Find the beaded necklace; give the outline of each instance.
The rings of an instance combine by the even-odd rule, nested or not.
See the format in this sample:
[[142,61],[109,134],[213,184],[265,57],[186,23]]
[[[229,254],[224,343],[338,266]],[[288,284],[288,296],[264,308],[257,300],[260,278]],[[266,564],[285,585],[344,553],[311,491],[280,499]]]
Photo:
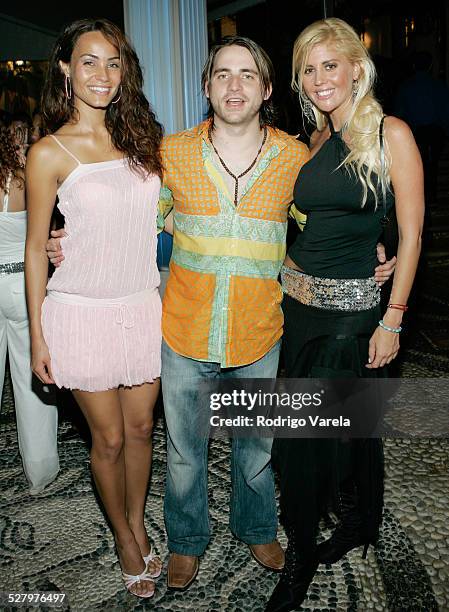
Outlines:
[[235,182],[234,199],[234,206],[237,207],[238,203],[238,180],[248,173],[255,165],[265,143],[267,138],[267,128],[265,125],[263,139],[260,147],[254,159],[248,168],[242,172],[238,175],[235,175],[227,166],[219,154],[213,142],[212,137],[212,128],[209,128],[208,136],[213,149],[225,171],[233,178]]

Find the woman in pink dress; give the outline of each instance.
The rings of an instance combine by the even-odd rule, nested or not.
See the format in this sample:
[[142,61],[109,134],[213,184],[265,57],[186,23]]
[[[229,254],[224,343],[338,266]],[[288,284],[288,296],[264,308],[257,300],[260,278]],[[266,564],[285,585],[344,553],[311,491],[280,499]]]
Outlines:
[[[127,589],[139,597],[152,597],[155,587],[153,579],[161,573],[161,561],[152,554],[144,523],[144,508],[152,455],[151,439],[153,410],[159,391],[161,333],[160,328],[161,306],[158,292],[159,274],[156,265],[156,217],[162,167],[159,151],[162,129],[142,92],[142,74],[137,56],[123,34],[114,24],[102,19],[76,21],[66,28],[54,47],[42,98],[42,116],[49,133],[31,148],[27,161],[28,227],[26,251],[26,277],[32,348],[32,370],[44,382],[71,389],[89,425],[92,437],[91,466],[94,480],[113,530],[118,555]],[[64,263],[47,283],[48,264],[45,248],[56,195],[59,199],[58,206],[65,218]]]

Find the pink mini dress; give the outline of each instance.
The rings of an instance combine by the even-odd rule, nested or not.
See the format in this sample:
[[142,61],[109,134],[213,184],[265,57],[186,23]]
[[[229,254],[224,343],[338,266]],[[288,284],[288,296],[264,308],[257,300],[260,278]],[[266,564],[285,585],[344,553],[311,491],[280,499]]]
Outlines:
[[157,206],[160,189],[160,179],[154,175],[144,178],[138,175],[125,159],[83,164],[53,135],[54,139],[78,164],[58,189],[58,208],[64,216],[67,236],[60,239],[65,259],[47,284],[47,295],[42,306],[42,324],[44,337],[50,352],[52,374],[58,387],[88,391],[101,391],[122,386],[132,386],[154,381],[161,374],[161,302],[158,290],[160,279],[156,263],[157,236],[156,231]]

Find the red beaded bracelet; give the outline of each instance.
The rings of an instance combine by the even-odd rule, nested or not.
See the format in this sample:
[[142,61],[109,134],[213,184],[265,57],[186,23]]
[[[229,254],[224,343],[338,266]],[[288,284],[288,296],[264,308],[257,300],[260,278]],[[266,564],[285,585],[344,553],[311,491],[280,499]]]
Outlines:
[[405,312],[408,310],[408,306],[407,305],[399,304],[390,304],[389,303],[388,308],[397,309],[402,311]]

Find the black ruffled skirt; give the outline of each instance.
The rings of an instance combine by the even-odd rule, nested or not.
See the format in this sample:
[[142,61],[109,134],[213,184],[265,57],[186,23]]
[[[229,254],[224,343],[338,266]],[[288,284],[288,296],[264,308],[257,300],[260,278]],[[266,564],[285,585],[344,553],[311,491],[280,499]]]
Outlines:
[[[383,504],[383,449],[381,440],[372,438],[347,440],[329,439],[275,439],[273,446],[273,464],[279,474],[281,519],[284,523],[294,526],[303,546],[309,549],[314,547],[319,518],[332,506],[337,510],[339,484],[351,479],[356,485],[365,538],[372,540],[376,539],[381,520]],[[283,344],[283,353],[286,376],[290,378],[323,378],[386,377],[385,367],[379,370],[367,370],[369,339],[376,328],[380,317],[380,307],[358,312],[346,312],[325,310],[305,305],[286,294],[283,304],[285,318]]]

